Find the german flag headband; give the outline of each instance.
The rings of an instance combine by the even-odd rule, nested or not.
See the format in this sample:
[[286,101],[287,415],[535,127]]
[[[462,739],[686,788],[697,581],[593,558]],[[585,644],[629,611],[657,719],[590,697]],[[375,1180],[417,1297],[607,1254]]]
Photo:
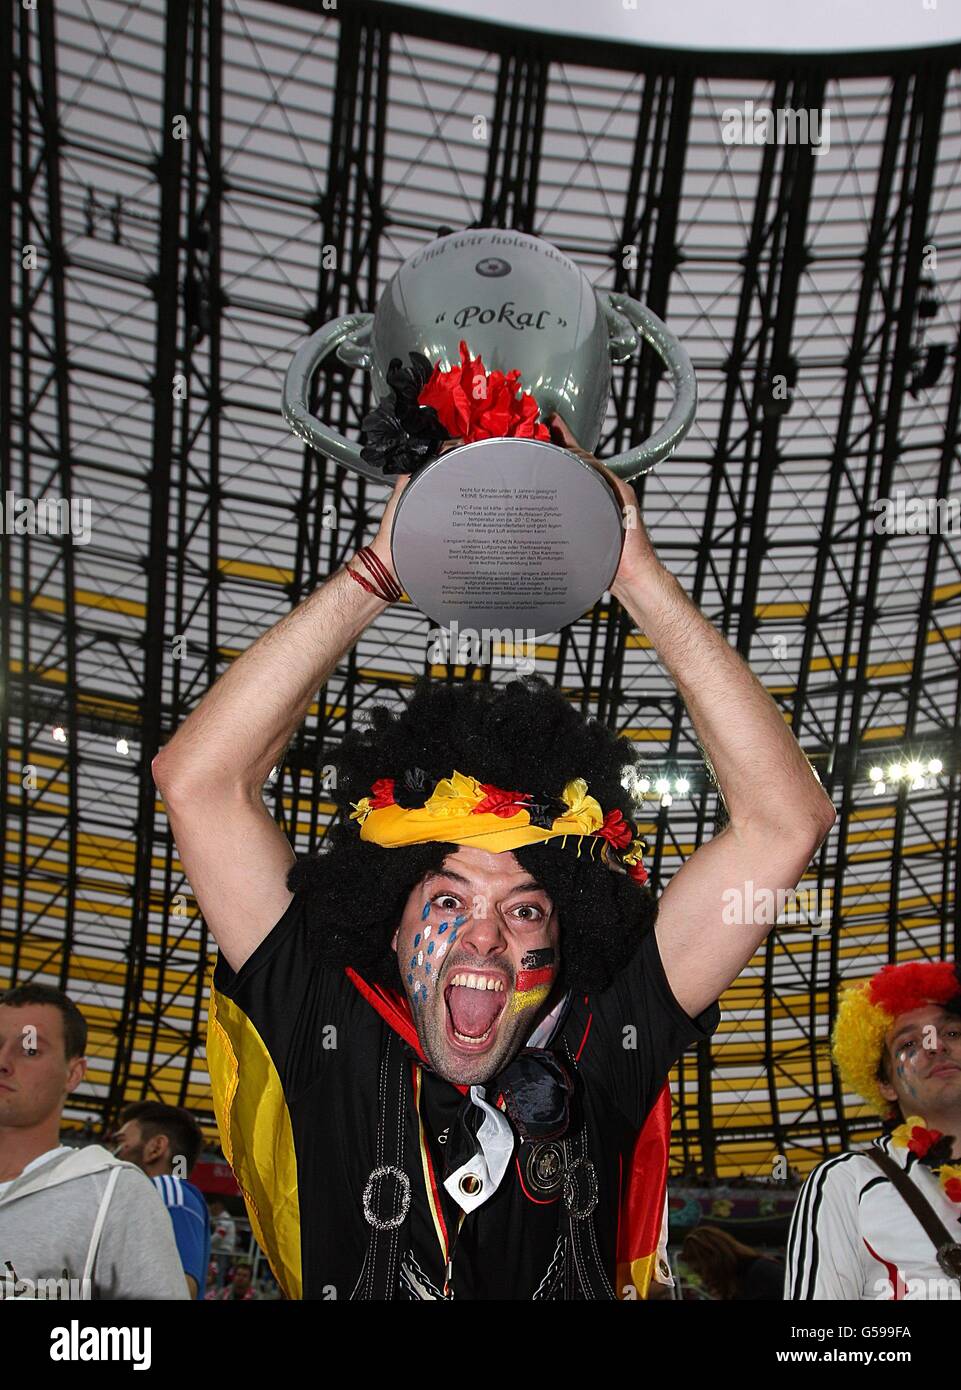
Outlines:
[[894,1111],[894,1106],[880,1092],[878,1074],[888,1030],[898,1016],[927,1004],[937,1004],[961,1013],[961,972],[953,962],[907,962],[885,966],[869,979],[848,984],[841,1001],[832,1035],[832,1055],[845,1086],[867,1100],[877,1114],[883,1117]]
[[404,805],[397,802],[395,778],[377,778],[369,794],[351,805],[350,819],[360,821],[360,839],[390,848],[434,841],[447,842],[500,852],[560,837],[577,837],[579,858],[584,838],[588,839],[592,859],[598,851],[599,859],[615,872],[626,872],[636,883],[645,884],[649,876],[641,861],[647,845],[636,833],[636,828],[617,808],[604,813],[596,799],[588,795],[588,783],[581,777],[568,782],[559,798],[547,796],[536,801],[532,792],[503,790],[456,771],[437,782],[428,796],[424,770],[417,768],[406,771],[401,792],[405,801],[424,799],[420,805]]

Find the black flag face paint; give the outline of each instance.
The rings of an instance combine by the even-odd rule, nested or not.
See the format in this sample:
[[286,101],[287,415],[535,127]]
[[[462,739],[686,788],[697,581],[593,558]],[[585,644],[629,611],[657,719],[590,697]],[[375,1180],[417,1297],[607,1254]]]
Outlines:
[[521,967],[516,976],[512,1004],[512,1013],[539,1006],[548,996],[556,973],[555,952],[551,946],[527,952],[522,958]]

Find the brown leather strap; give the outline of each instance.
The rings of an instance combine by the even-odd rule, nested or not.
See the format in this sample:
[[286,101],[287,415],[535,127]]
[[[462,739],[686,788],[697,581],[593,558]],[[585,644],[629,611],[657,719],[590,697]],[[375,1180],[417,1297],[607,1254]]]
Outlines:
[[904,1170],[891,1157],[878,1147],[874,1147],[867,1151],[867,1156],[875,1162],[894,1185],[917,1219],[934,1245],[939,1265],[949,1275],[961,1279],[961,1246]]

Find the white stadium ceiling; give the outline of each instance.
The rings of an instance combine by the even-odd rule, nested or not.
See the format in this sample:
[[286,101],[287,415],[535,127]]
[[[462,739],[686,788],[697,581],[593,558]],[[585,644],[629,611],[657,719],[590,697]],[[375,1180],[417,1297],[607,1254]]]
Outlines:
[[[961,4],[953,0],[815,0],[793,5],[762,0],[734,0],[728,4],[710,0],[541,0],[486,0],[476,19],[567,36],[666,48],[705,50],[804,53],[920,48],[961,40]],[[450,16],[467,17],[463,0],[418,0],[414,7]]]

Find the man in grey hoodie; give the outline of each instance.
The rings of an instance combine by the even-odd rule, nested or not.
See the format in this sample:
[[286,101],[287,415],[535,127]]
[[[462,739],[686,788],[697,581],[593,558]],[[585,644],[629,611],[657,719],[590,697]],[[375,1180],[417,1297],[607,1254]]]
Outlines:
[[99,1144],[75,1149],[58,1144],[61,1115],[68,1096],[80,1085],[86,1070],[86,1024],[80,1011],[63,992],[44,985],[24,985],[0,994],[0,1298],[135,1300],[186,1300],[189,1296],[167,1211],[149,1179],[134,1164],[122,1163]]

